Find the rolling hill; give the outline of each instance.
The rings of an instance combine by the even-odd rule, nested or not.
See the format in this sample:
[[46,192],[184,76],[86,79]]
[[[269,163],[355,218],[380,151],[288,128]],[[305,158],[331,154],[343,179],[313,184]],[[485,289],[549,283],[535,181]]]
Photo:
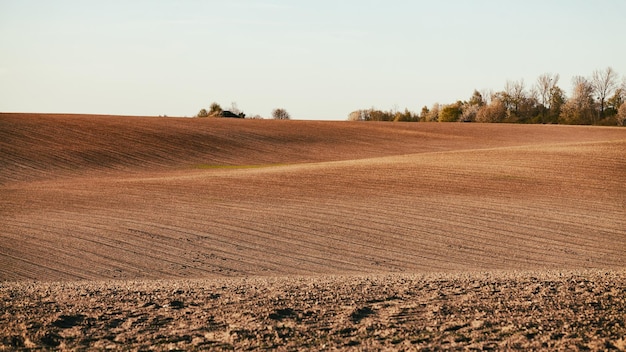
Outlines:
[[36,114],[0,114],[0,350],[54,349],[59,350],[461,350],[626,350],[626,255],[626,128],[537,125],[276,121]]
[[149,279],[458,271],[615,268],[626,267],[626,161],[626,129],[597,127],[483,124],[374,123],[170,118],[42,114],[0,114],[0,280]]

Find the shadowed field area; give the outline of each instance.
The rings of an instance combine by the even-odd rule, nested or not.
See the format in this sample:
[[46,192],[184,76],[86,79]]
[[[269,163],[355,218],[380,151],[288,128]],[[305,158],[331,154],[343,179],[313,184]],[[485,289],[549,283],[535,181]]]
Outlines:
[[[62,281],[71,287],[92,284],[69,283],[78,280],[173,280],[204,280],[209,286],[221,279],[280,280],[301,277],[339,286],[334,278],[425,274],[519,272],[582,272],[581,277],[600,269],[616,276],[615,286],[605,285],[600,291],[623,290],[626,261],[626,128],[534,125],[282,121],[25,114],[0,114],[0,278],[5,301],[39,299],[33,291],[48,289],[40,282]],[[355,320],[364,321],[383,308],[370,302],[355,313]],[[274,312],[281,322],[306,311],[303,307],[285,307],[293,311]],[[47,319],[60,319],[57,325],[81,324],[89,315],[63,320],[61,312]],[[522,274],[521,279],[507,278],[513,287],[522,288],[530,276]],[[12,333],[18,344],[27,340],[17,330],[29,328],[13,324]],[[346,343],[360,335],[347,332]]]

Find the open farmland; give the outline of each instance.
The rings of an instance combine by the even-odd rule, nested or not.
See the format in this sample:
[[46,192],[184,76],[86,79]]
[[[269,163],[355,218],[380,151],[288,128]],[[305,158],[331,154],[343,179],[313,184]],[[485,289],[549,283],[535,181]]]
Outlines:
[[330,347],[377,348],[456,347],[497,348],[625,348],[626,239],[626,128],[537,125],[325,122],[18,114],[0,114],[0,297],[5,310],[0,315],[0,346],[145,347],[156,341],[163,348]]

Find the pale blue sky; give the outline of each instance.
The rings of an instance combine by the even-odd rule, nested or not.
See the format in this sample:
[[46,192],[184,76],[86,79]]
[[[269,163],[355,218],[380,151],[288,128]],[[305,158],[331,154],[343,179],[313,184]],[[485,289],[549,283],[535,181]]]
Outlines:
[[561,74],[560,86],[569,92],[573,75],[590,76],[593,71],[611,66],[623,77],[626,73],[626,0],[428,1],[380,1],[376,0],[318,1],[245,0],[227,1],[174,0],[170,1],[121,0],[105,1],[73,0],[0,0],[0,111],[93,113],[112,114],[191,116],[214,101],[226,108],[234,101],[247,115],[258,114],[267,118],[275,107],[285,108],[297,119],[345,119],[352,110],[373,107],[380,109],[405,108],[418,112],[422,106],[468,99],[475,88],[501,90],[507,80],[523,79],[529,87],[540,74],[549,72]]

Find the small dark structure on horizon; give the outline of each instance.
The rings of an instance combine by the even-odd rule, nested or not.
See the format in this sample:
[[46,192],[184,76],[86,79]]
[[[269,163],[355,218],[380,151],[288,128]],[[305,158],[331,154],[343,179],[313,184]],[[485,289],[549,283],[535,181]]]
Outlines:
[[226,110],[223,110],[219,115],[220,117],[227,118],[245,118],[245,114],[241,113],[240,114],[236,114],[230,111]]

